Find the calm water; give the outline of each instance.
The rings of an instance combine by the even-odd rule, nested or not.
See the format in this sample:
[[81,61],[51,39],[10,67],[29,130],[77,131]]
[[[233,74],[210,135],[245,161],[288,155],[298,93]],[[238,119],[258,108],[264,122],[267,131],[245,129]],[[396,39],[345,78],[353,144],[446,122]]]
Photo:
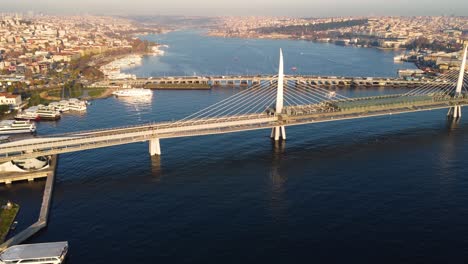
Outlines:
[[[468,122],[465,117],[459,124],[447,124],[444,111],[429,112],[287,128],[288,142],[276,146],[270,140],[268,130],[211,136],[162,140],[162,159],[148,157],[147,144],[141,143],[61,155],[59,163],[49,227],[29,242],[43,242],[68,240],[71,246],[68,263],[277,263],[306,262],[331,263],[354,262],[433,263],[464,262],[468,257],[468,208],[468,173],[466,158],[468,154]],[[143,123],[151,121],[177,119],[229,96],[239,90],[222,88],[209,91],[156,91],[153,100],[137,102],[112,98],[94,101],[85,115],[67,115],[58,123],[40,123],[39,130],[42,134]],[[393,76],[397,68],[409,65],[393,65],[393,54],[374,50],[332,46],[305,42],[248,40],[250,49],[238,49],[238,64],[230,63],[233,72],[243,73],[242,61],[249,60],[260,70],[273,72],[274,68],[255,58],[276,61],[277,47],[284,47],[287,61],[296,54],[298,68],[310,67],[307,73]],[[156,38],[170,44],[167,57],[147,58],[143,67],[131,70],[140,74],[183,73],[193,69],[221,74],[227,66],[222,60],[232,56],[235,44],[247,41],[199,37],[189,32],[178,32]],[[37,218],[44,182],[0,186],[0,196],[9,198],[21,204],[18,229],[28,225]],[[340,91],[351,96],[382,94],[382,89]],[[355,66],[319,60],[331,57],[335,60],[358,61],[363,63]],[[299,51],[313,55],[299,57]],[[177,45],[177,40],[191,40]]]
[[[276,74],[278,70],[278,56],[279,48],[283,49],[285,60],[285,74],[307,74],[347,76],[395,76],[399,68],[416,68],[413,64],[393,64],[394,52],[372,49],[337,46],[333,44],[316,43],[305,41],[243,39],[217,38],[205,37],[198,32],[174,32],[169,34],[156,36],[145,36],[146,39],[169,45],[164,57],[146,57],[143,61],[143,66],[127,70],[126,72],[137,74],[142,77],[155,76],[212,75],[265,74]],[[294,66],[297,70],[293,71]]]

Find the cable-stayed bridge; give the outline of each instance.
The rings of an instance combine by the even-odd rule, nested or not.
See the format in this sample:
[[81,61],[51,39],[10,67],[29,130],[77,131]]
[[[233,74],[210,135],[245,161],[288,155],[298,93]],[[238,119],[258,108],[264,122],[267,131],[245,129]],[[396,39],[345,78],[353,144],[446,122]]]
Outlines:
[[439,77],[440,82],[422,84],[406,93],[389,95],[354,98],[347,97],[308,82],[304,82],[289,77],[285,79],[283,72],[283,57],[281,51],[278,75],[271,80],[260,82],[217,103],[177,121],[152,123],[134,126],[52,135],[0,144],[0,162],[23,158],[66,153],[145,141],[149,141],[149,151],[151,155],[161,155],[160,139],[208,135],[263,129],[271,129],[271,138],[277,141],[286,139],[286,126],[298,125],[399,114],[448,108],[448,117],[454,119],[461,118],[461,107],[468,104],[468,80],[465,76],[467,46],[464,46],[462,64],[459,72],[449,72]]

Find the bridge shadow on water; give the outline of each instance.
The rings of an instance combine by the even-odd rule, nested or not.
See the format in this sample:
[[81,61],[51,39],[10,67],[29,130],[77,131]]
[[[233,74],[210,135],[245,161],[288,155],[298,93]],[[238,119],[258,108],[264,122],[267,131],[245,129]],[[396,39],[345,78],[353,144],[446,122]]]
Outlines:
[[421,148],[434,142],[443,141],[451,141],[468,134],[468,123],[462,123],[458,120],[447,120],[445,125],[433,127],[429,129],[425,128],[408,128],[388,133],[382,133],[359,135],[359,131],[354,131],[352,138],[344,134],[339,135],[340,138],[333,137],[333,141],[331,142],[323,138],[307,139],[301,140],[295,137],[295,131],[288,129],[288,139],[285,141],[276,141],[271,140],[271,149],[266,149],[262,148],[260,151],[251,153],[248,156],[242,155],[231,157],[231,161],[242,162],[271,159],[272,162],[279,162],[285,159],[333,159],[357,152],[371,151],[377,149],[384,151],[404,149]]
[[[388,131],[380,131],[371,127],[354,127],[342,132],[337,130],[333,125],[326,124],[287,128],[288,140],[276,142],[268,138],[269,130],[264,130],[182,139],[167,139],[162,141],[162,156],[149,157],[146,152],[147,144],[142,143],[113,147],[111,153],[120,153],[114,158],[122,160],[120,168],[109,168],[114,176],[121,169],[128,172],[133,171],[143,177],[150,176],[151,181],[158,182],[164,177],[175,174],[203,174],[203,170],[222,170],[222,168],[243,167],[253,163],[271,164],[272,167],[280,168],[285,164],[302,163],[307,162],[319,165],[324,164],[331,166],[336,160],[373,155],[377,153],[398,153],[413,149],[422,149],[436,142],[456,142],[459,138],[468,133],[468,123],[447,120],[429,126],[400,128]],[[118,179],[125,182],[127,176],[129,182],[134,181],[135,177],[134,173],[121,173]],[[92,173],[93,166],[88,166],[83,173],[87,171],[95,175],[89,182],[97,182],[100,178],[105,179],[107,173],[95,179],[96,172]],[[84,151],[87,155],[92,152],[107,152],[103,150]],[[307,137],[308,131],[314,131],[313,137]],[[244,139],[248,139],[240,146],[237,142]],[[348,122],[342,122],[341,126],[347,126]],[[67,154],[66,157],[82,154]],[[75,178],[82,182],[83,178]],[[130,153],[125,155],[119,155],[126,152]],[[99,153],[92,156],[102,156]]]
[[[219,172],[229,170],[240,173],[245,173],[242,169],[257,165],[268,169],[273,189],[280,190],[289,177],[294,176],[290,168],[334,168],[340,166],[339,162],[347,160],[356,160],[356,162],[366,162],[366,159],[380,155],[400,155],[413,149],[423,150],[437,143],[444,149],[439,153],[441,162],[450,163],[457,144],[461,141],[467,141],[468,123],[460,121],[440,121],[429,126],[400,128],[390,131],[382,131],[364,126],[364,128],[354,127],[345,132],[337,131],[332,124],[311,125],[287,128],[288,140],[276,142],[270,139],[268,130],[253,131],[234,134],[218,135],[185,139],[168,139],[162,141],[162,156],[149,157],[146,151],[148,143],[141,143],[62,155],[57,170],[57,183],[84,190],[90,186],[104,183],[123,190],[132,185],[139,185],[149,183],[158,184],[168,177],[184,177],[192,174],[198,180],[203,180],[203,176],[212,171]],[[24,184],[20,184],[12,187],[0,186],[0,193],[20,190]],[[243,145],[236,146],[238,141],[249,138]],[[316,135],[310,138],[305,135],[312,133],[306,131],[313,131]],[[340,126],[346,126],[351,122],[341,122]],[[328,131],[332,132],[331,136],[326,135]],[[114,159],[111,161],[102,160],[108,158]]]
[[154,178],[155,181],[159,181],[163,174],[161,167],[161,156],[155,155],[157,156],[151,156],[150,158],[151,170],[151,174]]

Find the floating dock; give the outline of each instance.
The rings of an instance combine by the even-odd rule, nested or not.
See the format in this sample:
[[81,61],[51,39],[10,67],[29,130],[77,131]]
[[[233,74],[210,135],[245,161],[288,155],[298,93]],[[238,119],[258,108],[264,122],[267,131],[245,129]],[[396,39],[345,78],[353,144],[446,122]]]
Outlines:
[[35,177],[42,178],[47,177],[46,183],[45,187],[39,216],[37,221],[27,228],[9,239],[7,241],[0,245],[0,252],[12,246],[17,245],[25,241],[34,235],[42,229],[47,226],[47,222],[50,208],[52,195],[55,178],[55,171],[57,163],[57,156],[55,155],[51,157],[51,163],[47,173],[45,176],[41,176],[33,175],[30,177]]

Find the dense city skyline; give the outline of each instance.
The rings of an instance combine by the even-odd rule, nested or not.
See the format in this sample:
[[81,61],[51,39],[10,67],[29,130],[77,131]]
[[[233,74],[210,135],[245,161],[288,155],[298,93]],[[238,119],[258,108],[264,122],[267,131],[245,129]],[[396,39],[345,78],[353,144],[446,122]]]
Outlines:
[[222,0],[218,1],[206,0],[195,1],[185,0],[164,1],[138,0],[130,1],[126,0],[122,1],[108,0],[95,1],[91,0],[73,1],[49,0],[20,0],[3,3],[0,12],[25,12],[29,11],[53,13],[74,14],[80,13],[105,14],[129,14],[134,15],[138,14],[147,15],[191,15],[208,16],[231,15],[273,15],[296,16],[313,16],[317,17],[350,15],[355,16],[390,15],[453,15],[462,16],[468,14],[468,3],[460,0],[451,0],[429,3],[422,0],[415,0],[410,2],[402,0],[388,1],[354,0],[350,1],[340,0],[317,0],[313,1],[301,0],[294,0],[283,2],[264,0],[259,0],[254,2],[245,0],[231,1]]

